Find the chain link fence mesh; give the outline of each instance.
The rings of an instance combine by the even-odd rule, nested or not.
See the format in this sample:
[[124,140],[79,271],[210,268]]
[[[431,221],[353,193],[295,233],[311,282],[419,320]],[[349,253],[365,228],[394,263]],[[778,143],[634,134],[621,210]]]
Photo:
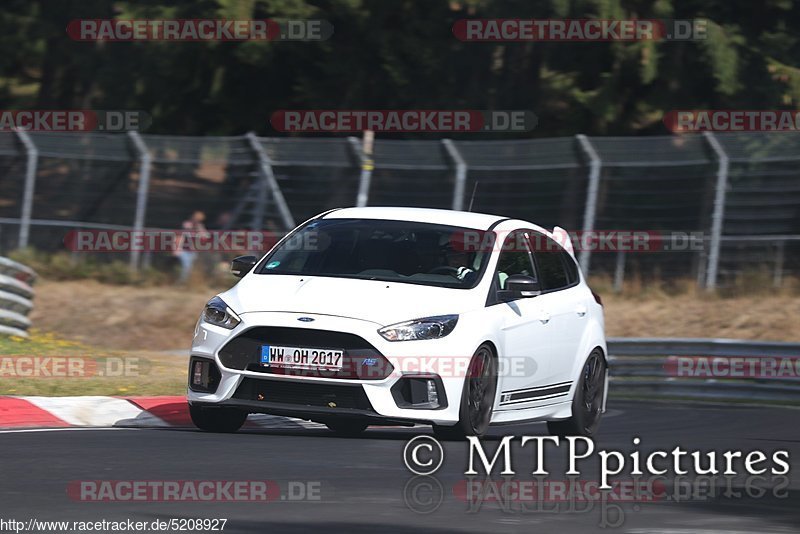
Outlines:
[[[281,190],[297,223],[308,219],[321,212],[337,207],[353,204],[357,193],[359,176],[357,156],[351,143],[345,138],[324,139],[262,138],[260,141],[272,165]],[[274,210],[267,210],[267,227],[279,227],[278,217]]]
[[800,228],[800,134],[785,132],[776,133],[757,132],[744,134],[739,133],[719,134],[717,138],[730,159],[730,166],[725,205],[724,228],[720,260],[720,273],[723,283],[733,283],[742,278],[745,282],[772,278],[773,285],[780,286],[785,273],[797,273],[800,268],[800,241],[793,239],[769,239],[768,236],[789,236],[797,234]]
[[471,203],[474,211],[490,213],[534,221],[539,225],[552,228],[557,225],[574,231],[581,227],[586,196],[588,172],[574,138],[547,139],[500,142],[494,141],[463,141],[455,143],[469,169],[465,191],[466,198],[463,204],[467,209]]
[[[701,136],[660,136],[643,138],[605,137],[589,139],[602,161],[602,170],[595,228],[602,231],[627,230],[649,231],[658,233],[707,234],[710,230],[717,166],[714,156]],[[592,261],[595,272],[613,273],[617,269],[618,261],[624,261],[626,272],[645,279],[658,278],[699,277],[705,263],[705,246],[700,250],[690,249],[688,241],[681,243],[676,239],[663,244],[673,250],[636,254],[624,254],[624,258],[619,258],[611,251],[594,255]]]
[[[286,231],[284,207],[296,224],[330,208],[355,205],[360,190],[366,194],[367,205],[449,208],[457,204],[466,209],[529,220],[546,227],[560,226],[575,231],[585,228],[592,157],[575,137],[495,141],[453,140],[455,156],[442,141],[376,139],[372,156],[361,153],[360,140],[353,138],[308,138],[196,137],[141,135],[150,157],[148,190],[143,202],[145,228],[177,228],[195,210],[205,211],[209,228],[253,228]],[[726,285],[751,276],[768,276],[776,286],[800,271],[800,133],[739,133],[715,135],[730,162],[725,178],[724,213],[715,210],[715,195],[722,162],[703,135],[640,137],[592,137],[587,139],[599,159],[599,186],[590,227],[598,231],[646,231],[695,235],[701,246],[685,241],[657,253],[593,251],[591,273],[617,277],[634,276],[644,279],[704,279],[714,217],[722,215],[718,284]],[[132,228],[136,216],[143,161],[130,135],[89,133],[28,133],[37,151],[29,245],[50,252],[64,249],[64,236],[69,230],[85,228]],[[16,132],[1,132],[0,143],[0,253],[18,247],[29,155]],[[264,196],[265,172],[273,174],[279,195],[271,187]]]

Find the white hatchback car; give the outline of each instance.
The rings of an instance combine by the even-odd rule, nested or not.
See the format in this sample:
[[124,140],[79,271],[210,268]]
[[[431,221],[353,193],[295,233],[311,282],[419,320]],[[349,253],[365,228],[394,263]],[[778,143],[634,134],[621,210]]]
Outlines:
[[191,352],[188,399],[193,422],[203,430],[227,432],[239,430],[250,412],[290,416],[320,422],[339,433],[356,435],[371,424],[394,425],[432,424],[438,437],[451,438],[485,434],[489,425],[547,420],[550,433],[561,435],[594,435],[604,410],[608,383],[603,311],[600,298],[590,290],[579,271],[567,233],[557,227],[554,233],[526,221],[482,214],[431,209],[367,207],[331,210],[301,224],[260,259],[248,255],[233,260],[232,273],[243,278],[236,286],[210,300],[197,323]]

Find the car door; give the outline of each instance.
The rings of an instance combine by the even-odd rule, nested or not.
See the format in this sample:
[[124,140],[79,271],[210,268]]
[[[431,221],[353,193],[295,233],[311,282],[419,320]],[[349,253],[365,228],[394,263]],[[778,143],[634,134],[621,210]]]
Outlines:
[[538,297],[522,298],[511,301],[500,301],[496,296],[497,291],[503,289],[506,279],[512,275],[519,274],[533,277],[537,276],[529,246],[529,234],[522,230],[509,233],[503,244],[494,274],[493,284],[487,305],[497,317],[500,327],[500,359],[498,373],[498,397],[495,410],[525,408],[535,402],[538,386],[546,385],[543,372],[552,351],[550,345],[552,338],[548,311],[544,309]]
[[572,381],[571,373],[576,358],[580,357],[578,352],[583,334],[587,324],[587,312],[586,291],[579,284],[577,265],[571,255],[552,239],[536,232],[532,232],[531,246],[543,293],[538,298],[543,308],[547,309],[550,315],[552,356],[548,361],[547,369],[544,373],[548,382],[555,384],[563,384]]

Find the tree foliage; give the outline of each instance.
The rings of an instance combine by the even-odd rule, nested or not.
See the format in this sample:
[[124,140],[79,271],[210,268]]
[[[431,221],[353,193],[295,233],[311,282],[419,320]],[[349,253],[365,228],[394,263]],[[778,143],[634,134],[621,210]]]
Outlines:
[[[532,109],[540,118],[535,135],[665,133],[660,117],[670,109],[715,108],[771,109],[796,107],[800,98],[800,82],[798,34],[793,29],[800,13],[792,0],[630,0],[176,0],[172,2],[145,0],[108,2],[100,0],[5,0],[0,19],[0,97],[3,108],[52,108],[143,109],[154,117],[151,132],[181,134],[238,134],[250,130],[269,134],[269,115],[277,109],[348,108],[410,108]],[[324,18],[333,24],[336,33],[326,42],[76,42],[69,39],[64,28],[72,18]],[[470,17],[547,18],[703,18],[709,21],[708,39],[694,42],[582,42],[468,43],[457,41],[450,30],[457,19]]]

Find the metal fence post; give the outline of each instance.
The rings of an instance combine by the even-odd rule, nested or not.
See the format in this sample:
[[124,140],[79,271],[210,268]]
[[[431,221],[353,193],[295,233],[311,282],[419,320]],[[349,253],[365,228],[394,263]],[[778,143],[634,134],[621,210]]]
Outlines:
[[[144,224],[146,211],[152,159],[146,145],[137,131],[129,131],[128,134],[136,150],[139,157],[140,166],[139,171],[139,180],[133,228],[134,233],[142,232],[144,228]],[[130,256],[130,267],[133,272],[138,270],[141,251],[132,246]]]
[[374,167],[373,153],[374,139],[374,131],[366,130],[363,135],[363,145],[359,146],[357,138],[350,138],[355,151],[361,162],[361,173],[359,183],[359,187],[356,202],[356,207],[363,207],[367,206],[371,184],[371,178]]
[[701,289],[704,286],[707,268],[708,264],[707,259],[707,254],[705,248],[706,240],[703,240],[702,243],[703,249],[699,253],[698,267],[697,271],[696,286]]
[[590,170],[585,208],[584,212],[582,234],[579,240],[580,249],[579,258],[579,263],[585,276],[589,276],[591,252],[588,246],[583,245],[586,241],[587,233],[594,231],[599,190],[600,174],[602,165],[602,161],[598,154],[586,136],[580,133],[576,138],[582,149],[590,161]]
[[775,265],[773,277],[773,285],[776,289],[782,286],[784,265],[785,261],[785,241],[779,241],[776,245],[776,252]]
[[[286,229],[291,230],[296,226],[291,212],[274,175],[271,160],[256,136],[254,132],[248,132],[246,136],[259,161],[259,172],[261,179],[270,190],[279,212],[283,223]],[[261,208],[256,209],[262,209],[265,202],[260,202]]]
[[467,165],[461,154],[451,139],[443,139],[442,143],[451,159],[453,160],[456,168],[456,173],[453,193],[452,210],[459,211],[463,210],[463,204],[467,173]]
[[622,250],[617,251],[616,259],[615,270],[613,286],[614,292],[619,293],[622,291],[624,283],[625,271],[626,255],[626,251]]
[[[269,188],[268,183],[263,172],[259,172],[259,179],[256,185],[256,190],[255,203],[250,226],[251,230],[262,230],[264,223],[264,218],[266,211],[266,205],[268,198],[268,192]],[[260,156],[256,150],[257,157],[260,161]],[[248,140],[252,146],[252,141],[248,139]],[[257,137],[255,142],[258,142]]]
[[25,179],[18,243],[18,248],[24,248],[28,245],[33,204],[33,198],[34,194],[38,161],[38,150],[29,135],[25,131],[19,130],[15,130],[16,134],[25,149],[27,158]]
[[707,290],[715,289],[717,282],[722,230],[724,217],[725,204],[729,165],[729,159],[720,143],[711,132],[702,132],[705,138],[718,158],[718,169],[716,179],[714,206],[712,218],[711,238],[705,284]]
[[368,202],[369,190],[372,169],[367,161],[360,142],[358,138],[351,136],[347,138],[354,155],[357,160],[360,171],[359,185],[355,205],[359,207],[366,206]]

